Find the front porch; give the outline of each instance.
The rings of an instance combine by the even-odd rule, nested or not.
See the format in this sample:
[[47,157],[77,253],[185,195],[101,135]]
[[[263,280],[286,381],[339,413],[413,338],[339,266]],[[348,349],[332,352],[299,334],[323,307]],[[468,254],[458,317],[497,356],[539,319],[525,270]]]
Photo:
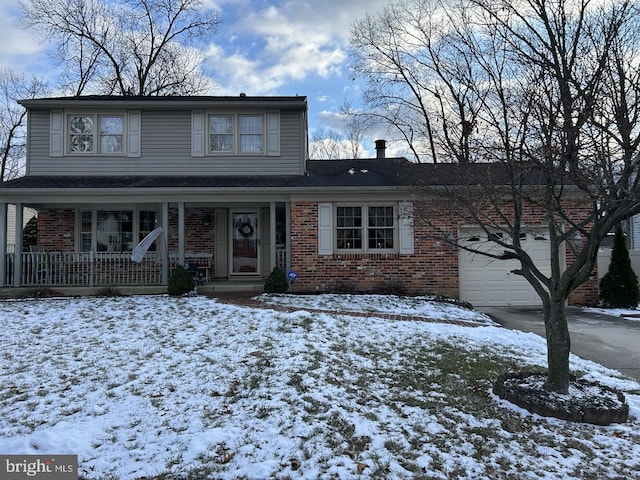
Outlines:
[[[234,286],[247,282],[261,285],[275,265],[286,272],[290,261],[290,215],[288,202],[265,201],[228,204],[171,202],[103,206],[91,205],[73,207],[52,205],[38,205],[38,220],[37,245],[22,246],[22,224],[16,224],[16,245],[0,244],[0,288],[46,288],[54,290],[79,287],[85,288],[160,287],[165,291],[169,279],[177,265],[182,265],[191,272],[199,286],[228,284]],[[141,258],[131,259],[134,248],[154,229],[160,231]],[[6,207],[0,209],[0,221],[6,218]],[[0,228],[0,238],[6,238],[6,229]],[[25,206],[16,204],[17,211],[21,211]]]
[[[30,252],[5,254],[5,270],[2,285],[16,287],[59,289],[69,287],[84,287],[102,289],[106,287],[162,287],[162,291],[166,291],[166,283],[163,279],[164,264],[167,263],[168,277],[172,274],[177,265],[181,263],[177,252],[172,252],[165,256],[156,252],[147,252],[140,263],[132,261],[130,253],[95,252],[47,252],[40,248]],[[202,291],[262,284],[262,276],[225,279],[214,279],[214,257],[209,253],[186,252],[184,256],[184,266],[191,272]],[[286,249],[276,249],[276,266],[286,271]]]

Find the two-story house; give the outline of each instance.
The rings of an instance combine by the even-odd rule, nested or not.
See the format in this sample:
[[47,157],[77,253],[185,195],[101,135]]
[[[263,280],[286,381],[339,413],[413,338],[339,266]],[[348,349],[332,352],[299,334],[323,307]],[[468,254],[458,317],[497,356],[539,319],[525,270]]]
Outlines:
[[[376,159],[321,161],[307,159],[307,102],[305,97],[253,97],[242,95],[235,97],[168,97],[96,96],[32,99],[21,102],[28,112],[27,175],[0,185],[0,288],[45,286],[56,290],[86,286],[98,288],[136,286],[163,291],[176,264],[187,265],[207,289],[259,287],[275,266],[298,274],[291,289],[301,292],[360,291],[431,293],[458,297],[476,304],[534,304],[540,301],[524,279],[511,275],[511,262],[488,262],[486,258],[456,250],[445,240],[448,235],[478,243],[484,235],[469,225],[460,225],[437,204],[415,193],[416,185],[438,185],[452,180],[451,165],[416,165],[402,158],[384,158],[384,142],[379,142]],[[30,207],[38,210],[38,247],[25,252],[17,235],[15,252],[6,251],[7,205],[15,205],[18,212]],[[548,249],[534,227],[522,237],[541,264],[548,260]],[[159,235],[138,262],[131,259],[136,246],[152,231]],[[593,302],[594,285],[587,285],[575,303]],[[543,216],[531,213],[530,225],[543,225]],[[428,223],[413,213],[428,212]]]

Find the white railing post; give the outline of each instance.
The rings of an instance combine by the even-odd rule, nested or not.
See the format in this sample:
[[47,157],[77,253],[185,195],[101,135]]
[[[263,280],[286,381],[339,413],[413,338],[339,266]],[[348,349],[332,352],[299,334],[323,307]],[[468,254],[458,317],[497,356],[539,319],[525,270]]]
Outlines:
[[8,228],[7,221],[7,204],[3,202],[4,203],[0,203],[0,286],[5,286],[7,279],[7,274],[8,270],[7,265],[7,259],[9,258],[7,254],[7,232]]
[[90,262],[89,271],[89,286],[93,288],[95,281],[95,253],[93,249],[91,249],[89,255]]

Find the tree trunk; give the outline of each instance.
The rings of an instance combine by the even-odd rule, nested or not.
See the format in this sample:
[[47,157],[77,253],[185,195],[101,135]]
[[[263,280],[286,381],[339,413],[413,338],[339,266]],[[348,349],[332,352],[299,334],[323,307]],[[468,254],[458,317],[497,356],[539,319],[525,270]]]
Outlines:
[[567,321],[565,306],[566,299],[564,297],[556,298],[552,295],[544,310],[545,319],[545,327],[547,342],[548,372],[548,378],[545,386],[546,390],[565,394],[568,393],[570,371],[569,366],[570,342],[570,338]]

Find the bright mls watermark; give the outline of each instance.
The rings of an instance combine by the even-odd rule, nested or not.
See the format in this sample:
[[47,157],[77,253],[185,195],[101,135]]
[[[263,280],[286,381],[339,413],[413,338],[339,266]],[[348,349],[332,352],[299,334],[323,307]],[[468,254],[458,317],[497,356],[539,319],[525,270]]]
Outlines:
[[0,479],[7,480],[39,479],[50,480],[78,480],[78,460],[77,455],[0,455]]

